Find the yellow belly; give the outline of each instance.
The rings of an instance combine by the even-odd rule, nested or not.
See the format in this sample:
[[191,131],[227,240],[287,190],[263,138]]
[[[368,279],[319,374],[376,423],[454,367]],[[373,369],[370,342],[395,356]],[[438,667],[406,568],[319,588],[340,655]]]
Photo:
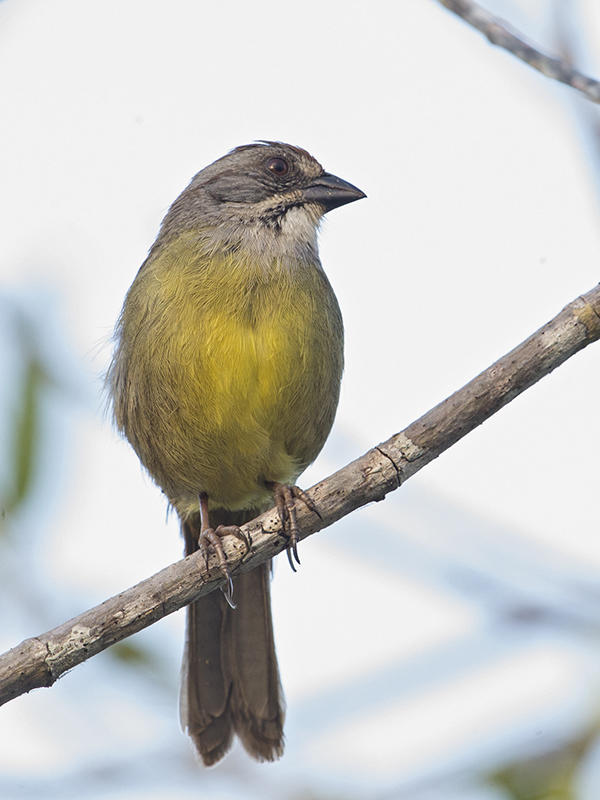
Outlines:
[[318,264],[294,263],[250,264],[238,255],[208,259],[195,250],[188,233],[146,262],[128,294],[121,322],[121,338],[111,373],[117,421],[136,449],[144,464],[182,516],[197,509],[197,493],[206,492],[212,505],[233,509],[259,507],[269,496],[264,481],[292,482],[321,449],[333,421],[338,399],[342,365],[343,336],[339,311],[333,292]]

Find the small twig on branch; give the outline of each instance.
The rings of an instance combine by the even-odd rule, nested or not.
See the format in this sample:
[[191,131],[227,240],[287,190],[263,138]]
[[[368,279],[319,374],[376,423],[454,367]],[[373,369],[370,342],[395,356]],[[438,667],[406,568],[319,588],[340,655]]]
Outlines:
[[[591,154],[597,185],[600,174],[599,168],[600,164],[600,117],[599,110],[586,104],[577,104],[575,110],[591,143]],[[555,34],[563,61],[571,66],[575,62],[577,53],[570,30],[564,19],[565,10],[564,6],[555,5]]]
[[570,64],[563,60],[549,56],[524,41],[522,35],[511,32],[506,23],[488,12],[471,0],[437,0],[444,6],[484,34],[491,43],[508,51],[546,76],[570,86],[585,95],[586,98],[595,103],[600,103],[600,82],[587,76],[573,68]]
[[[529,387],[584,347],[600,338],[600,285],[570,303],[556,317],[466,385],[402,431],[313,487],[309,493],[319,509],[320,517],[300,505],[298,516],[302,539],[370,502],[380,500],[465,435]],[[223,584],[216,559],[211,559],[207,569],[202,555],[197,552],[75,618],[44,634],[25,641],[0,657],[0,704],[34,688],[51,685],[66,671],[120,640],[138,631]],[[287,546],[276,511],[272,509],[242,527],[252,540],[251,552],[247,555],[243,545],[233,537],[227,537],[224,546],[233,573],[250,569],[271,558]]]

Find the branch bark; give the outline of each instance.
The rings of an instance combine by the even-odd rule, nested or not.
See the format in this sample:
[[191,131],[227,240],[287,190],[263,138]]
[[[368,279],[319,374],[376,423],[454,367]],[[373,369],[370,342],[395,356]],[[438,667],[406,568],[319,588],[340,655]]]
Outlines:
[[[459,390],[400,432],[313,487],[309,492],[320,511],[320,517],[301,505],[298,515],[302,538],[317,532],[367,503],[380,500],[518,395],[584,347],[600,338],[600,284],[588,293],[577,298],[542,328]],[[108,647],[213,590],[223,583],[216,560],[211,558],[207,566],[201,554],[197,552],[50,631],[25,641],[0,657],[0,705],[36,687],[49,686],[68,670]],[[224,546],[233,574],[253,568],[283,550],[287,544],[274,508],[242,527],[253,542],[249,554],[237,539],[227,537]]]
[[484,34],[491,43],[508,51],[547,77],[568,85],[580,92],[589,100],[595,103],[600,103],[600,82],[574,69],[567,61],[549,56],[527,43],[521,33],[513,33],[508,27],[506,23],[488,12],[471,0],[438,0],[439,3]]

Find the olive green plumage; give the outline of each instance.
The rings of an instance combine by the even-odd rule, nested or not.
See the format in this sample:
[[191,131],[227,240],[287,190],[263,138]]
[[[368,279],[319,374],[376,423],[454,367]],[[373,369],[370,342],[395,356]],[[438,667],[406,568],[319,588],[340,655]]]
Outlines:
[[203,239],[186,232],[155,250],[138,274],[128,294],[119,327],[119,342],[112,371],[117,425],[125,432],[145,466],[182,516],[197,510],[198,491],[207,492],[212,505],[235,510],[255,506],[270,497],[264,480],[293,483],[302,470],[316,457],[329,433],[337,405],[343,358],[342,322],[335,296],[318,262],[276,259],[264,260],[236,255],[210,254]]
[[[304,150],[277,143],[261,143],[239,148],[198,173],[169,210],[157,239],[128,292],[116,332],[116,347],[108,378],[116,423],[182,519],[187,553],[197,548],[199,492],[208,495],[212,524],[245,521],[272,501],[266,482],[292,483],[319,452],[331,428],[337,407],[343,363],[343,326],[336,298],[319,261],[316,240],[318,222],[324,211],[363,196],[359,190],[327,173]],[[232,613],[219,593],[194,603],[189,613],[182,705],[182,718],[206,764],[215,762],[227,749],[235,730],[250,753],[261,760],[279,756],[283,745],[283,712],[272,634],[266,571],[258,569],[238,582],[239,608]]]

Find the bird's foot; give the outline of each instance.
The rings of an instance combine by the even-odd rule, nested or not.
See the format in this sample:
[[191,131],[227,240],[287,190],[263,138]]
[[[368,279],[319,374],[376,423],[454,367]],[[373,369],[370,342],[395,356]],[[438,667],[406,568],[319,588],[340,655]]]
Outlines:
[[219,525],[215,528],[211,527],[209,523],[208,495],[202,491],[198,496],[200,515],[200,533],[198,537],[198,548],[203,552],[207,568],[211,547],[217,556],[220,569],[226,580],[225,586],[222,590],[226,600],[232,608],[236,608],[233,598],[233,583],[228,563],[223,548],[221,538],[231,534],[245,543],[247,553],[251,548],[251,542],[238,525]]
[[320,517],[320,513],[312,500],[300,487],[267,480],[266,485],[273,493],[275,502],[279,515],[284,533],[288,536],[287,556],[291,569],[296,572],[296,567],[294,563],[300,564],[297,547],[299,535],[296,510],[296,501],[300,500],[312,511]]
[[227,602],[232,608],[236,607],[233,598],[233,583],[229,567],[222,544],[222,538],[229,535],[233,535],[244,543],[249,553],[251,547],[247,536],[238,525],[220,525],[215,528],[207,527],[202,529],[198,538],[198,547],[203,552],[205,559],[207,568],[211,548],[216,554],[221,572],[226,579],[226,583],[222,590]]

